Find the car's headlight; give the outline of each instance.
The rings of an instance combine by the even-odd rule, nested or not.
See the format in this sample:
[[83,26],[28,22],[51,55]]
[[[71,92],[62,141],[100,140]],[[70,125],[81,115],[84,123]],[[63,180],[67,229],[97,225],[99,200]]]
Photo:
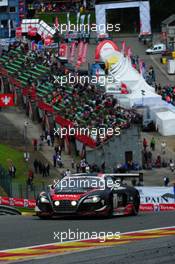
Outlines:
[[101,197],[99,196],[90,196],[86,198],[83,202],[84,203],[98,203],[101,199]]
[[77,204],[77,202],[75,201],[71,201],[71,205],[74,206],[78,205]]
[[59,206],[60,205],[60,201],[56,201],[54,202],[55,206]]
[[48,201],[47,197],[42,197],[44,196],[40,197],[40,202],[45,203],[49,203],[49,199]]

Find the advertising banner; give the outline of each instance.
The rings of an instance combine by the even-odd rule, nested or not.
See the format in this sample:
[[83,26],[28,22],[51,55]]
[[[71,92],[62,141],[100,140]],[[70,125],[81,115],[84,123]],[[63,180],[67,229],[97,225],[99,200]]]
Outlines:
[[141,199],[141,203],[144,204],[171,204],[175,203],[175,188],[173,187],[137,187],[138,190],[140,194]]

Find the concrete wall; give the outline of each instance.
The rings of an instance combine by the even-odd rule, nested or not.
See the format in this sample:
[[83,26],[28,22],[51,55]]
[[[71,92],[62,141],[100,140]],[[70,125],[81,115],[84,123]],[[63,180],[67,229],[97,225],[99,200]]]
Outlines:
[[86,158],[87,162],[91,165],[94,163],[100,166],[105,162],[106,169],[110,172],[111,172],[116,165],[120,163],[120,164],[124,164],[125,162],[125,152],[130,151],[132,151],[133,155],[133,161],[139,163],[139,165],[142,165],[141,147],[141,142],[139,128],[140,127],[134,126],[132,128],[124,130],[121,131],[121,135],[113,138],[107,142],[102,146],[100,146],[93,150],[91,149],[86,148]]

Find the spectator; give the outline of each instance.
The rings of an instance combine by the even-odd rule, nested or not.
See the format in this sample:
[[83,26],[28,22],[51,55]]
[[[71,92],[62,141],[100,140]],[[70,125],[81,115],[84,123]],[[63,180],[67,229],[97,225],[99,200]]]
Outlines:
[[47,136],[47,143],[49,147],[51,143],[51,137],[49,133]]
[[42,162],[40,160],[38,163],[39,173],[42,174],[43,173],[43,169]]
[[50,175],[50,167],[49,162],[46,167],[46,171],[48,178]]
[[60,155],[58,155],[57,158],[57,163],[60,168],[64,167],[63,166],[62,160]]
[[37,139],[33,139],[33,143],[34,151],[37,151]]
[[147,141],[144,137],[143,142],[143,146],[145,152],[147,147],[148,146]]
[[161,153],[164,154],[166,153],[166,142],[164,140],[161,144]]
[[57,146],[56,145],[54,149],[56,154],[58,154],[59,150],[58,145]]
[[65,173],[65,176],[70,177],[71,176],[71,172],[68,168]]
[[75,164],[74,159],[72,159],[71,164],[72,169],[76,168],[75,167]]
[[78,162],[76,165],[76,172],[79,173],[80,171],[80,164]]
[[47,176],[46,166],[43,164],[42,165],[42,174],[43,178]]
[[34,168],[36,175],[38,172],[38,170],[39,164],[37,159],[35,159],[33,163]]
[[169,166],[170,166],[170,170],[173,172],[174,172],[175,166],[175,165],[172,159],[170,159]]
[[155,151],[155,138],[153,136],[150,143],[150,147],[152,151]]
[[166,175],[164,178],[164,186],[167,187],[169,183],[169,179]]

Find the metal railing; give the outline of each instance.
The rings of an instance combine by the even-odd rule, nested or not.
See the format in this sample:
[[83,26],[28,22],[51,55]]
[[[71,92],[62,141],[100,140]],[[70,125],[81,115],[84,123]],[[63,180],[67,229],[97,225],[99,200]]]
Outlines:
[[30,199],[36,199],[37,195],[42,191],[46,191],[47,189],[47,185],[43,182],[39,184],[33,184],[29,185],[26,183],[21,184],[17,183],[12,183],[12,190],[11,197],[17,198]]
[[9,196],[11,196],[12,192],[12,181],[11,177],[7,171],[0,165],[0,187],[2,187],[3,191]]

